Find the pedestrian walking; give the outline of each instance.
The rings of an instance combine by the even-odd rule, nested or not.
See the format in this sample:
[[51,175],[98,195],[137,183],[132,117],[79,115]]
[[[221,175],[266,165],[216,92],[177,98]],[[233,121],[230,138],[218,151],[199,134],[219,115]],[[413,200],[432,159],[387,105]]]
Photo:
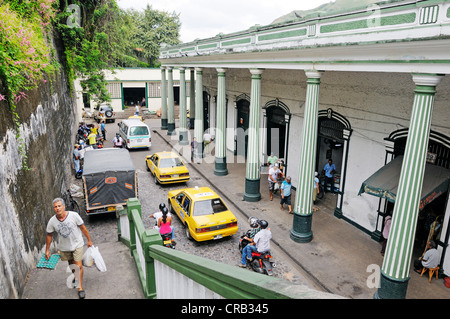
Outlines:
[[291,182],[291,178],[289,175],[284,182],[281,185],[280,189],[281,195],[281,199],[280,203],[281,207],[281,210],[284,210],[283,204],[288,204],[289,214],[293,214],[291,203],[291,189],[292,185]]
[[313,202],[314,204],[317,198],[317,196],[320,192],[320,188],[319,185],[320,181],[318,177],[318,172],[315,172],[313,194]]
[[76,174],[79,171],[80,167],[80,156],[79,145],[77,144],[74,145],[73,156],[74,168]]
[[382,234],[384,240],[383,241],[381,252],[380,252],[383,257],[384,255],[387,244],[388,237],[389,235],[392,218],[389,214],[385,219],[384,226]]
[[324,166],[325,180],[324,191],[326,194],[327,190],[327,186],[330,185],[330,192],[334,194],[335,193],[334,188],[334,175],[336,168],[331,158],[327,161],[329,162]]
[[276,164],[270,168],[268,174],[268,179],[269,193],[270,201],[274,200],[273,199],[273,191],[274,191],[278,181],[277,182],[278,176],[279,174],[284,177],[283,173],[279,170],[278,165],[279,164]]
[[138,116],[139,116],[139,104],[137,103],[135,107],[135,115]]
[[47,225],[46,232],[47,232],[46,243],[45,258],[48,260],[50,256],[50,246],[55,232],[58,234],[57,247],[60,252],[60,257],[62,261],[68,261],[69,266],[74,265],[79,267],[79,275],[78,294],[80,299],[85,299],[85,292],[82,285],[83,279],[83,268],[82,263],[84,242],[83,240],[82,233],[87,239],[87,246],[90,247],[93,245],[90,235],[78,213],[71,211],[66,211],[64,199],[59,198],[53,199],[53,207],[55,215],[51,217]]
[[101,133],[103,137],[104,140],[106,140],[106,127],[105,120],[102,120],[100,125]]
[[88,136],[88,140],[89,146],[91,146],[97,149],[97,135],[93,128],[92,127],[90,134]]
[[192,164],[193,162],[198,160],[198,142],[196,141],[196,137],[194,137],[192,142],[191,143],[191,160]]
[[267,164],[269,167],[270,168],[278,161],[278,157],[274,155],[274,152],[271,152],[270,156],[268,157]]

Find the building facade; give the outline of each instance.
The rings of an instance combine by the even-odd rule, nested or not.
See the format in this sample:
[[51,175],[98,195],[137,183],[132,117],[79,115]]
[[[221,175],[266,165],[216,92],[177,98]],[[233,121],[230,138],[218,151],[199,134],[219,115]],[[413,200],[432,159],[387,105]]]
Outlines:
[[[321,172],[331,157],[336,167],[333,189],[336,193],[335,217],[344,219],[368,234],[375,240],[381,240],[385,216],[392,215],[393,220],[381,274],[381,286],[375,297],[382,298],[399,298],[405,297],[411,260],[428,240],[430,225],[438,225],[430,236],[437,244],[440,255],[441,274],[450,275],[449,227],[450,207],[448,203],[450,170],[450,80],[448,75],[450,71],[450,1],[392,1],[331,16],[302,19],[275,25],[257,26],[241,32],[214,37],[163,49],[159,57],[164,67],[196,70],[196,121],[202,129],[213,128],[217,143],[221,143],[230,151],[245,158],[247,165],[244,200],[255,201],[260,199],[259,183],[261,171],[271,151],[286,161],[286,174],[292,177],[296,192],[291,238],[296,242],[307,243],[312,240],[311,222],[314,217],[312,206],[313,179],[315,171]],[[216,169],[226,172],[224,153],[216,151]],[[194,136],[202,143],[200,129]],[[210,115],[206,122],[204,111]]]
[[[125,68],[123,69],[117,69],[113,71],[109,70],[105,71],[105,78],[108,83],[107,90],[111,97],[111,102],[109,103],[115,112],[121,112],[127,107],[134,107],[137,103],[141,103],[144,97],[146,102],[146,107],[150,111],[157,112],[161,107],[162,96],[161,85],[161,70],[158,68]],[[88,97],[82,90],[79,79],[75,83],[75,90],[80,117],[82,108],[89,108],[94,109],[97,103],[95,97]],[[180,72],[176,68],[173,72],[173,85],[174,103],[179,104],[180,88]],[[185,85],[187,90],[187,99],[189,102],[190,92],[190,74],[187,74]]]

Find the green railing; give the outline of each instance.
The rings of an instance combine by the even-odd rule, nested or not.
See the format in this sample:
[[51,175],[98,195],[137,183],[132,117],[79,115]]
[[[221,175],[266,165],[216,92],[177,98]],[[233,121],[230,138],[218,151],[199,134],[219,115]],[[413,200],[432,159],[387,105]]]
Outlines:
[[135,261],[142,287],[146,298],[182,298],[186,299],[197,298],[264,299],[317,299],[342,298],[338,296],[314,290],[302,285],[293,284],[281,279],[260,274],[243,269],[189,254],[162,246],[162,240],[158,232],[152,229],[146,230],[142,221],[140,201],[136,198],[130,198],[127,203],[127,209],[119,211],[118,227],[119,239],[128,246]]

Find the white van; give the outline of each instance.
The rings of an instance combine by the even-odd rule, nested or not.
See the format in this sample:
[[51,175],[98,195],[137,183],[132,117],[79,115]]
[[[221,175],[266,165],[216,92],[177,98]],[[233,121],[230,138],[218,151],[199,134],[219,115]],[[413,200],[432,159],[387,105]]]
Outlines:
[[149,127],[141,121],[136,119],[132,119],[130,120],[124,120],[118,124],[119,128],[119,133],[125,143],[125,147],[129,149],[138,148],[151,148],[151,135]]

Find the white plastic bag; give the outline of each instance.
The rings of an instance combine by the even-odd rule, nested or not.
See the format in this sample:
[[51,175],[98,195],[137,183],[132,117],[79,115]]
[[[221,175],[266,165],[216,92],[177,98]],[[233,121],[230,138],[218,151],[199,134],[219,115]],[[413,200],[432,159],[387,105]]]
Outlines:
[[98,270],[102,272],[106,272],[106,265],[99,251],[98,247],[94,246],[89,247],[92,248],[92,256],[94,260],[94,262]]
[[84,253],[82,262],[83,266],[88,267],[89,267],[93,266],[94,262],[94,259],[92,254],[93,250],[93,246],[89,247],[87,249]]

